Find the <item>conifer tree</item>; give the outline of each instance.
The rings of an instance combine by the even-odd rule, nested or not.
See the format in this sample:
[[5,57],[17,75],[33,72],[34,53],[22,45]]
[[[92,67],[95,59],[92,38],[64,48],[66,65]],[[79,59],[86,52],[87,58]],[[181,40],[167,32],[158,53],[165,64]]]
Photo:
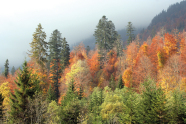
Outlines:
[[157,123],[155,124],[167,123],[168,119],[167,118],[167,110],[166,105],[165,105],[167,100],[166,99],[165,95],[161,87],[156,88],[154,80],[148,79],[144,82],[144,88],[145,88],[142,95],[142,98],[140,106],[141,107],[140,112],[140,122],[143,123]]
[[29,116],[27,112],[26,114],[26,110],[28,102],[28,98],[32,98],[35,92],[40,90],[39,83],[39,81],[36,75],[32,75],[31,77],[31,72],[28,71],[27,63],[26,60],[23,64],[23,69],[21,70],[20,68],[20,74],[18,74],[17,81],[15,81],[16,84],[18,88],[14,90],[14,93],[11,93],[10,102],[11,100],[11,107],[10,116],[12,123],[29,123],[30,121],[31,120],[27,117]]
[[50,73],[53,75],[50,78],[54,84],[53,84],[55,95],[56,100],[58,101],[59,95],[59,81],[61,73],[60,62],[61,64],[61,57],[62,41],[61,34],[56,28],[56,31],[55,29],[51,35],[50,40],[48,44],[49,44],[49,48],[50,52],[49,56],[51,60],[49,60],[50,62]]
[[8,78],[9,70],[9,63],[8,59],[7,59],[4,66],[5,66],[4,74],[6,78]]
[[115,80],[113,74],[112,74],[110,79],[109,86],[112,90],[115,90],[116,86],[115,85]]
[[52,100],[56,100],[55,95],[55,93],[53,89],[51,84],[50,83],[49,88],[47,94],[47,99],[50,103]]
[[128,40],[127,39],[128,43],[128,44],[132,42],[133,41],[135,37],[133,31],[134,33],[134,27],[133,27],[131,22],[128,22],[127,28],[127,32]]
[[122,81],[122,76],[120,75],[118,82],[117,88],[122,89],[124,86],[123,79]]
[[11,74],[14,75],[15,71],[15,67],[13,66],[11,70]]
[[1,93],[0,94],[0,121],[3,121],[3,114],[4,116],[3,111],[3,107],[4,109],[3,105],[3,101],[4,99]]
[[35,59],[37,63],[38,64],[40,65],[43,71],[44,71],[44,69],[46,65],[47,59],[46,59],[48,55],[47,52],[48,47],[47,44],[49,44],[45,41],[46,39],[46,33],[44,32],[42,27],[40,23],[39,22],[38,28],[37,26],[36,30],[33,35],[33,40],[30,44],[31,48],[31,50],[30,52],[29,50],[30,54],[29,53],[30,57]]
[[86,50],[87,56],[90,50],[90,47],[88,46],[87,45]]
[[64,66],[63,68],[67,66],[68,65],[69,65],[70,54],[70,50],[69,45],[66,40],[66,38],[63,38],[62,43],[61,57],[61,62],[63,67]]
[[116,30],[115,32],[115,27],[113,22],[112,21],[108,21],[106,17],[107,16],[103,16],[99,21],[95,31],[94,34],[96,40],[96,44],[98,44],[98,48],[100,56],[100,60],[103,60],[101,59],[105,58],[106,52],[110,51],[113,47],[114,46],[114,42],[116,41],[119,36],[117,32]]

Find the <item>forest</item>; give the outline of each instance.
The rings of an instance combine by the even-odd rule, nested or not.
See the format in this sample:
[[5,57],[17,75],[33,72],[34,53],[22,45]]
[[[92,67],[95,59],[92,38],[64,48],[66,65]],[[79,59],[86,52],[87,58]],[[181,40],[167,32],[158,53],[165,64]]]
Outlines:
[[179,29],[175,28],[168,30],[164,27],[160,28],[155,35],[144,40],[140,38],[140,35],[135,36],[133,23],[128,21],[127,30],[127,44],[124,48],[122,44],[121,37],[115,29],[114,23],[104,15],[98,22],[93,35],[96,40],[96,46],[93,50],[81,43],[70,50],[69,45],[66,38],[62,36],[58,28],[52,32],[48,42],[46,40],[46,34],[41,24],[36,27],[28,54],[31,60],[23,62],[22,67],[16,70],[14,66],[10,71],[8,58],[5,62],[5,70],[0,76],[0,123],[11,124],[102,124],[133,124],[138,123],[142,124],[146,123],[151,124],[182,124],[186,123],[186,32],[183,28]]

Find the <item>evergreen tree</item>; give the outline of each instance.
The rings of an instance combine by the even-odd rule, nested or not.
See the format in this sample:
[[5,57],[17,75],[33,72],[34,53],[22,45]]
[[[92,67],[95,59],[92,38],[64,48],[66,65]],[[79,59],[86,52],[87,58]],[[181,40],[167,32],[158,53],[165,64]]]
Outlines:
[[53,75],[50,78],[50,80],[52,80],[54,88],[55,95],[56,101],[58,101],[59,95],[59,81],[61,73],[60,62],[61,64],[61,57],[62,41],[61,34],[56,28],[56,31],[55,29],[51,35],[50,40],[48,44],[49,44],[49,48],[50,52],[49,56],[51,60],[49,60],[50,62],[50,73]]
[[128,44],[132,42],[133,41],[135,37],[133,31],[134,33],[134,27],[133,27],[131,22],[128,22],[127,29],[128,43]]
[[90,50],[90,47],[88,46],[87,45],[86,50],[87,56]]
[[82,85],[80,85],[80,90],[79,91],[78,98],[80,101],[83,97],[83,92]]
[[11,70],[11,74],[14,75],[15,71],[15,67],[13,66]]
[[8,78],[9,70],[9,64],[8,59],[7,59],[4,66],[5,66],[4,74],[6,78]]
[[3,121],[3,114],[4,116],[3,111],[3,107],[4,109],[3,105],[3,101],[4,99],[1,93],[0,94],[0,121]]
[[27,63],[26,60],[23,64],[23,69],[21,70],[20,68],[20,74],[18,74],[17,81],[15,81],[16,84],[18,88],[14,90],[14,93],[11,93],[10,102],[11,100],[11,107],[10,116],[12,123],[28,123],[30,122],[30,118],[28,118],[29,114],[28,116],[29,113],[26,113],[27,104],[28,102],[28,98],[32,98],[35,92],[40,90],[39,83],[39,81],[36,75],[32,75],[31,77],[31,72],[28,71]]
[[122,76],[120,75],[118,82],[117,88],[122,89],[124,87],[124,83],[122,79]]
[[115,80],[113,74],[112,74],[110,79],[109,86],[112,90],[115,90],[116,86],[115,85]]
[[172,98],[170,98],[169,104],[168,109],[169,107],[169,113],[170,123],[184,124],[182,123],[184,123],[184,119],[186,119],[186,107],[185,103],[186,101],[184,97],[185,97],[184,94],[184,92],[179,90],[180,89],[175,89],[177,90],[174,90],[172,94]]
[[69,65],[70,54],[70,50],[69,45],[66,40],[66,38],[63,38],[62,43],[61,57],[62,63],[63,68],[67,66],[68,65]]
[[103,16],[99,21],[95,31],[94,34],[96,40],[96,44],[98,44],[98,48],[100,56],[100,60],[101,60],[105,58],[106,52],[110,51],[113,47],[114,46],[114,42],[116,41],[119,36],[117,32],[116,30],[115,32],[115,27],[113,22],[112,21],[108,21],[106,17],[107,16]]
[[30,44],[31,48],[31,50],[30,52],[29,50],[30,54],[29,53],[30,57],[35,59],[37,63],[38,64],[40,65],[43,71],[44,71],[45,66],[47,61],[47,59],[46,59],[48,55],[47,52],[48,47],[47,44],[49,44],[45,41],[46,39],[46,33],[44,32],[42,27],[40,23],[37,28],[36,29],[36,30],[33,35],[33,40]]
[[142,96],[142,98],[140,106],[141,107],[140,112],[140,116],[141,116],[139,121],[141,122],[139,123],[157,123],[155,124],[167,123],[168,119],[167,118],[167,110],[166,105],[165,105],[167,101],[164,94],[163,90],[159,87],[157,88],[154,81],[150,79],[147,79],[144,83],[144,90]]
[[47,99],[50,103],[52,100],[56,100],[54,91],[50,83],[49,88],[47,94]]

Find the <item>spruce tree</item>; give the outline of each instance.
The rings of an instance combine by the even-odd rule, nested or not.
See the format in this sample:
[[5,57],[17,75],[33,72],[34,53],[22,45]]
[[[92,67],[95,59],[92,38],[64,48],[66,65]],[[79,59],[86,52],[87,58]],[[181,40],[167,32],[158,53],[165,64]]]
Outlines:
[[50,83],[49,88],[47,94],[47,99],[50,103],[52,100],[56,100],[55,95],[55,93],[53,89],[51,84]]
[[134,27],[133,27],[131,22],[128,22],[127,28],[127,32],[128,40],[127,39],[128,43],[128,44],[132,42],[133,41],[135,37],[133,31],[134,33]]
[[49,56],[51,60],[50,61],[50,72],[52,75],[50,78],[50,80],[52,80],[54,88],[55,95],[56,101],[58,101],[59,95],[59,81],[61,73],[60,62],[61,64],[61,57],[62,41],[61,34],[56,28],[56,31],[55,29],[51,35],[50,40],[48,44],[49,44],[49,48],[50,52]]
[[1,93],[0,94],[0,121],[3,121],[3,114],[4,116],[3,111],[3,107],[4,109],[3,105],[3,101],[4,99]]
[[35,92],[40,90],[39,83],[39,81],[36,75],[32,75],[31,77],[31,72],[28,71],[27,63],[26,60],[23,64],[23,69],[21,70],[20,68],[20,74],[18,74],[17,81],[15,81],[15,85],[16,84],[18,88],[14,90],[14,93],[11,93],[10,101],[11,105],[10,117],[13,124],[14,123],[28,123],[30,122],[30,118],[28,116],[29,113],[26,113],[26,110],[28,102],[28,98],[33,98],[33,96]]
[[154,80],[148,79],[144,82],[144,90],[142,96],[142,98],[140,106],[140,115],[138,116],[141,116],[139,120],[141,124],[142,123],[157,123],[155,124],[167,123],[168,121],[167,116],[167,112],[166,103],[167,101],[164,93],[161,87],[156,87]]
[[109,20],[105,17],[107,16],[103,16],[99,21],[95,31],[94,34],[96,41],[96,43],[98,46],[99,53],[100,57],[100,61],[105,58],[106,53],[112,49],[114,45],[115,42],[119,36],[117,32],[116,30],[115,32],[115,27],[113,22],[111,21],[107,21]]
[[8,78],[9,70],[9,63],[8,59],[7,59],[4,66],[5,66],[4,74],[6,78]]
[[122,89],[124,87],[124,83],[122,79],[122,76],[120,75],[117,86],[117,88]]
[[48,46],[46,45],[49,44],[45,41],[46,39],[46,33],[44,32],[42,27],[40,23],[39,22],[38,28],[37,26],[36,30],[33,35],[33,40],[30,44],[31,48],[30,54],[29,54],[31,58],[35,59],[37,63],[37,65],[38,63],[44,72],[44,70],[46,65],[47,59],[48,54],[47,53]]
[[113,74],[112,74],[110,79],[109,86],[112,90],[115,90],[116,86],[115,84],[115,80]]
[[63,38],[62,43],[61,57],[61,63],[63,67],[61,68],[67,67],[65,66],[69,65],[70,54],[70,50],[69,45],[66,40],[66,38]]
[[87,56],[90,50],[90,47],[88,46],[87,45],[86,50]]
[[13,66],[11,70],[11,74],[14,75],[15,71],[15,67]]

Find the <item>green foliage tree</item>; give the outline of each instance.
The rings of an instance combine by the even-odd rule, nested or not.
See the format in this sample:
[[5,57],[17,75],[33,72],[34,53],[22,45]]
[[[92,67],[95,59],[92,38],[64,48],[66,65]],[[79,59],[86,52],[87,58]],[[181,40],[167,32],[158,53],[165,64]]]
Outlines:
[[172,123],[183,124],[185,119],[186,119],[186,103],[185,105],[186,101],[185,98],[184,98],[186,94],[185,93],[185,92],[178,90],[180,89],[175,89],[171,94],[172,97],[169,98],[169,103],[168,101],[169,105],[168,104],[169,112],[169,116],[170,122],[168,123]]
[[14,75],[15,71],[16,71],[14,65],[11,70],[11,74]]
[[117,32],[116,30],[115,32],[115,27],[113,22],[112,21],[108,21],[106,17],[107,16],[103,16],[99,21],[95,31],[94,34],[96,40],[96,44],[98,44],[99,53],[101,57],[100,58],[101,60],[105,57],[106,53],[106,52],[110,51],[113,47],[115,42],[119,36]]
[[47,99],[50,103],[52,100],[56,100],[55,95],[55,93],[53,89],[51,84],[50,83],[49,88],[47,94]]
[[122,89],[124,87],[124,83],[122,79],[122,76],[120,75],[117,86],[117,88]]
[[65,66],[69,65],[70,54],[70,50],[69,45],[66,40],[66,38],[63,38],[62,43],[61,57],[61,62],[63,67],[61,68],[67,67]]
[[1,93],[0,94],[0,121],[3,121],[3,114],[4,116],[3,111],[3,107],[4,109],[3,105],[3,101],[4,99]]
[[112,73],[109,83],[109,87],[113,90],[115,90],[116,86],[115,84],[115,80],[113,75]]
[[18,88],[14,90],[14,93],[11,93],[10,101],[11,105],[11,109],[10,114],[11,122],[14,123],[26,123],[30,122],[30,118],[28,118],[29,114],[25,112],[27,108],[28,102],[28,97],[33,98],[33,96],[35,92],[40,90],[39,84],[39,80],[35,77],[38,77],[33,75],[31,77],[31,72],[28,71],[27,63],[26,60],[23,64],[23,69],[21,70],[20,68],[20,74],[18,74],[17,81],[15,81],[16,84]]
[[128,40],[127,39],[128,43],[128,44],[132,42],[133,41],[135,37],[133,31],[134,33],[134,27],[133,27],[131,22],[128,22],[127,28],[127,32]]
[[8,59],[7,59],[4,66],[5,66],[4,74],[6,78],[8,78],[9,70],[9,63]]
[[49,56],[50,60],[49,59],[51,67],[50,68],[50,73],[53,75],[50,78],[50,80],[52,80],[54,84],[53,83],[54,88],[56,101],[58,101],[59,95],[59,81],[61,73],[60,62],[61,64],[61,57],[62,41],[61,34],[56,28],[56,31],[55,29],[51,35],[50,40],[48,44],[49,44],[49,48],[50,52]]
[[87,56],[90,50],[90,47],[88,46],[87,45],[86,50]]
[[144,85],[144,90],[142,96],[141,94],[142,98],[140,105],[141,109],[140,114],[141,115],[140,120],[139,118],[140,123],[154,123],[158,124],[163,123],[167,123],[168,119],[167,118],[167,112],[166,103],[167,101],[164,93],[161,87],[156,87],[154,80],[148,79],[143,83]]
[[46,33],[44,32],[42,27],[40,23],[39,22],[38,28],[37,26],[36,30],[33,35],[33,40],[30,44],[31,48],[31,50],[30,52],[29,50],[30,54],[29,53],[30,57],[35,59],[37,63],[38,64],[40,65],[43,71],[44,71],[45,65],[46,67],[47,58],[48,54],[47,53],[48,46],[46,45],[49,44],[45,41],[46,39]]

